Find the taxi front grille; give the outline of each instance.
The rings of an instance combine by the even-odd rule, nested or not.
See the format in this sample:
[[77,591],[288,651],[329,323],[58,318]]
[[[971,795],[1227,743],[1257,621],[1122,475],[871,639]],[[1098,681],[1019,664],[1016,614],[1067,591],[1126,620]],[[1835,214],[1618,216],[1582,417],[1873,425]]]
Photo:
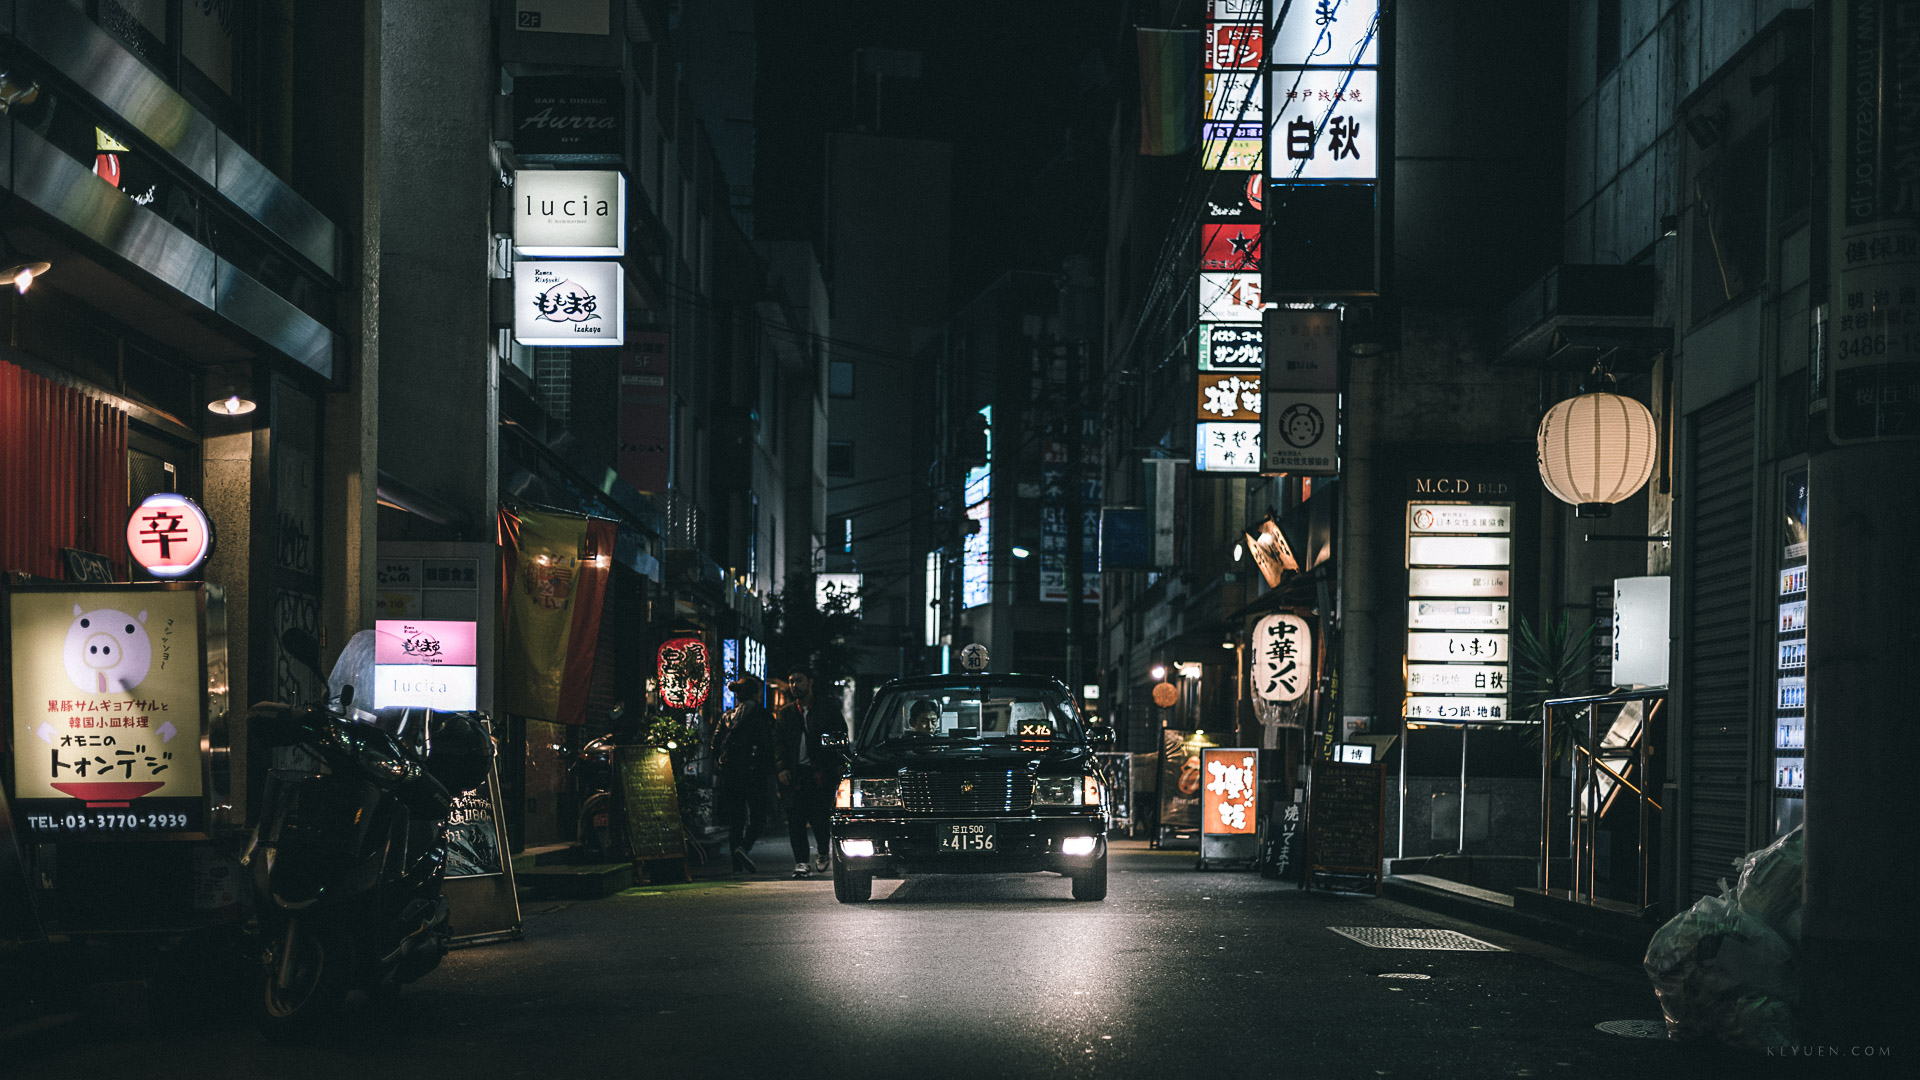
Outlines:
[[1025,772],[995,771],[991,772],[942,773],[909,772],[902,778],[902,805],[908,813],[946,814],[951,813],[1023,813],[1031,809],[1033,794],[1033,778]]

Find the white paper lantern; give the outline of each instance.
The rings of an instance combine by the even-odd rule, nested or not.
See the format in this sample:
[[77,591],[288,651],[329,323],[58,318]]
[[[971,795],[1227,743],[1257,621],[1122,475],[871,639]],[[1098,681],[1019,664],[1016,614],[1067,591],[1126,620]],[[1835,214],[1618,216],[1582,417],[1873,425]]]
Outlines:
[[1657,449],[1656,426],[1648,408],[1636,400],[1609,392],[1585,393],[1555,405],[1540,423],[1537,440],[1539,472],[1547,489],[1561,500],[1575,505],[1577,517],[1606,517],[1612,505],[1635,494],[1651,476]]

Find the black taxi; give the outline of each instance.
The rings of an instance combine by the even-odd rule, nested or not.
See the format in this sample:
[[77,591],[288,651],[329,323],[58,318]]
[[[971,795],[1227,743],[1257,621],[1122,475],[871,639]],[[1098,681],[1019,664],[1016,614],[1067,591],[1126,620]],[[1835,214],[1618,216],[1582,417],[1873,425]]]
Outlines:
[[1094,746],[1111,740],[1104,727],[1084,724],[1069,690],[1052,677],[971,672],[897,679],[881,688],[844,749],[849,761],[832,816],[833,876],[836,898],[849,904],[869,900],[874,875],[1053,872],[1069,877],[1076,900],[1104,900],[1107,888],[1106,816],[1095,770]]

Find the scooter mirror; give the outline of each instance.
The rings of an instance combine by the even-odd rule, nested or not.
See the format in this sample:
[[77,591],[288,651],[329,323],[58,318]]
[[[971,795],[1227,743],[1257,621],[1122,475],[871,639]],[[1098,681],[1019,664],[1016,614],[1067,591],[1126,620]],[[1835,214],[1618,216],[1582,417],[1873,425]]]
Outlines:
[[297,627],[284,631],[281,638],[282,650],[289,656],[299,661],[319,675],[320,649],[318,641],[309,633]]

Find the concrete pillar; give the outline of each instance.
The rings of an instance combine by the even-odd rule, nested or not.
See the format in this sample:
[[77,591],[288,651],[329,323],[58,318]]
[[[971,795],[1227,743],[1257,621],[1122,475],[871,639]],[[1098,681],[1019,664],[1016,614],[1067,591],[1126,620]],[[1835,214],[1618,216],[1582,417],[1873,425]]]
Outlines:
[[381,5],[378,31],[379,141],[376,168],[379,215],[377,316],[379,469],[457,509],[467,520],[458,539],[491,539],[497,492],[498,391],[489,307],[490,204],[498,172],[491,153],[491,109],[499,87],[488,7],[465,0],[411,0]]
[[1894,992],[1920,958],[1920,927],[1911,916],[1920,890],[1920,861],[1910,856],[1917,821],[1912,775],[1920,756],[1920,726],[1913,722],[1909,669],[1920,650],[1920,624],[1913,607],[1920,594],[1920,562],[1913,555],[1920,519],[1915,477],[1920,461],[1920,350],[1911,329],[1920,309],[1910,298],[1920,282],[1920,260],[1909,245],[1920,236],[1920,223],[1901,197],[1903,120],[1920,101],[1920,81],[1902,69],[1907,52],[1896,32],[1920,23],[1917,0],[1842,0],[1831,5],[1826,349],[1816,361],[1808,487],[1809,521],[1804,958],[1808,1037],[1839,1048],[1914,1043],[1906,994]]

